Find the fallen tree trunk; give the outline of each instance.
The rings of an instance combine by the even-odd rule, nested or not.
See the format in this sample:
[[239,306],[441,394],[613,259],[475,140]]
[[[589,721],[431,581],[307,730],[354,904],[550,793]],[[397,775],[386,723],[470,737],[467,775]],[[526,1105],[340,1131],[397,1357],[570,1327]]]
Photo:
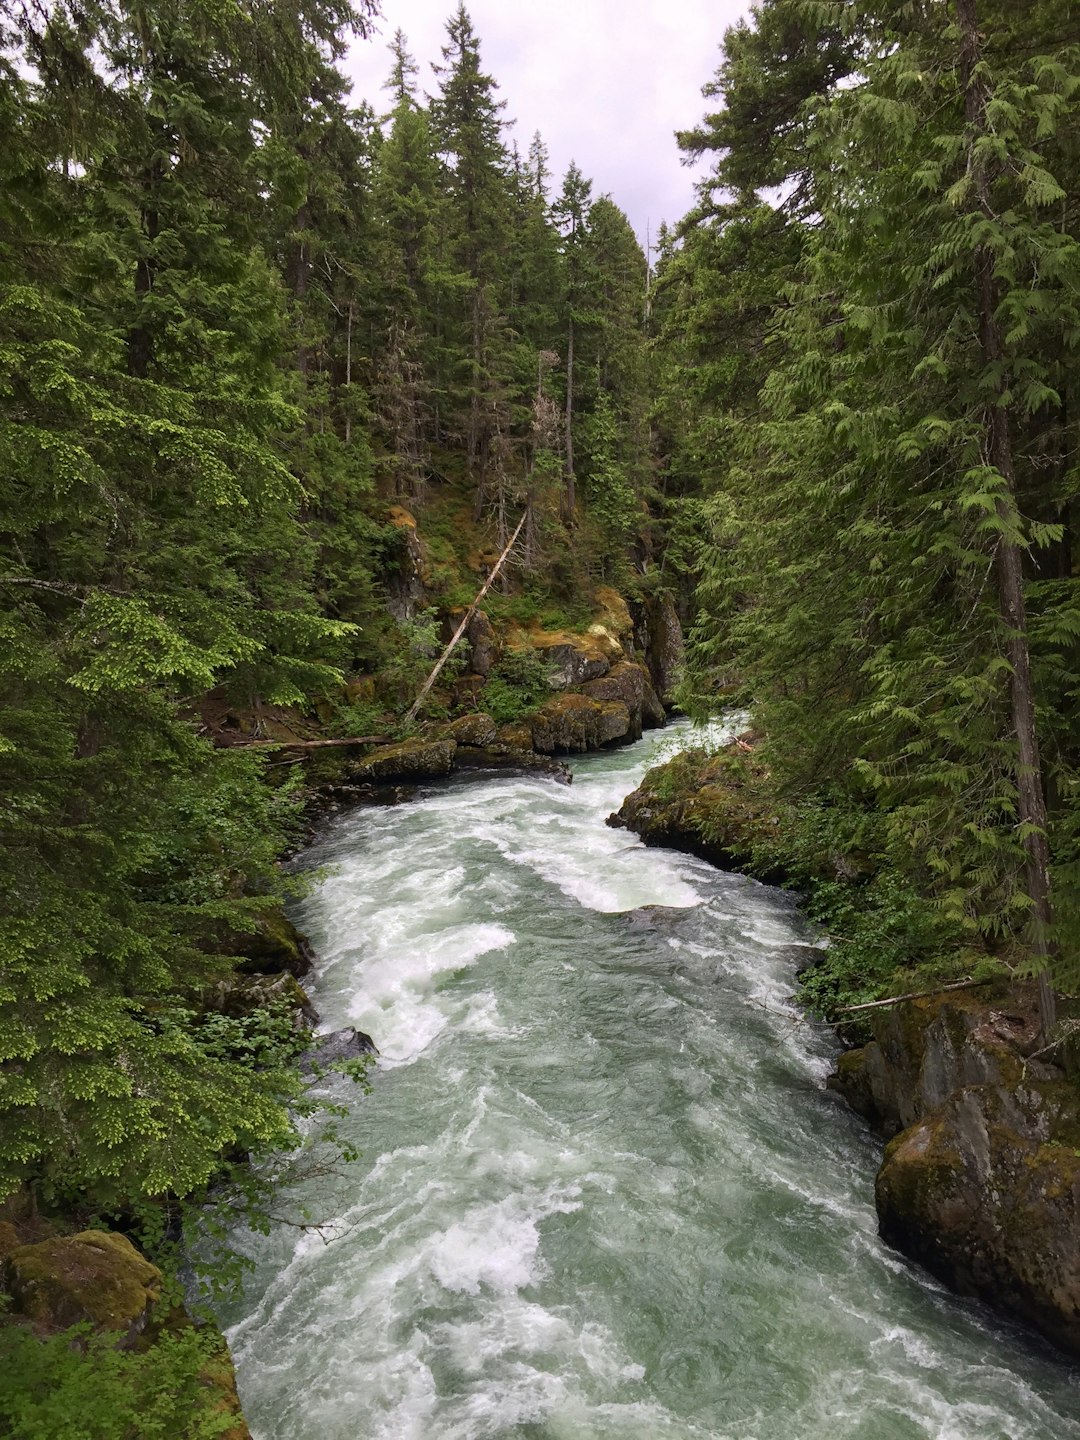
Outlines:
[[394,743],[393,737],[383,736],[367,736],[336,739],[299,740],[243,740],[235,742],[224,748],[310,749],[341,747],[355,745],[382,745]]
[[933,997],[945,993],[974,987],[990,983],[988,979],[979,980],[971,978],[917,992],[912,992],[875,1001],[843,1007],[836,1013],[840,1015],[890,1006],[907,1001]]
[[517,540],[529,513],[527,507],[512,536],[474,600],[466,611],[454,634],[422,686],[412,706],[405,717],[404,723],[408,725],[414,720],[422,703],[468,626],[479,604],[488,591]]

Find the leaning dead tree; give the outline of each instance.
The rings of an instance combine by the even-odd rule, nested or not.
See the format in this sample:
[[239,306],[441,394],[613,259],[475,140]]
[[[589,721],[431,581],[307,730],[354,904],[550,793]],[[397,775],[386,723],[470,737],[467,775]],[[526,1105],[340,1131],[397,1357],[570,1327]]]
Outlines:
[[513,548],[524,526],[530,510],[526,509],[510,539],[474,600],[468,608],[456,630],[420,690],[412,706],[405,717],[404,724],[409,724],[415,719],[421,705],[467,628],[480,603],[501,571],[503,565]]

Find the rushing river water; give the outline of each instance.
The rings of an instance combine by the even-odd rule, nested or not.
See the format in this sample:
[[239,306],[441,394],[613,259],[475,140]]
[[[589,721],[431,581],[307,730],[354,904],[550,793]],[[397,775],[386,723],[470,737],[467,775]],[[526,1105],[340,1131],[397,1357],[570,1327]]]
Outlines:
[[871,1190],[879,1148],[823,1086],[835,1050],[829,1033],[802,1020],[791,1004],[792,946],[809,938],[788,896],[675,853],[648,849],[603,822],[673,736],[671,730],[627,749],[580,759],[572,788],[536,777],[456,781],[400,808],[359,810],[335,822],[309,858],[328,870],[300,916],[321,958],[311,991],[329,1029],[354,1024],[372,1034],[383,1053],[373,1089],[347,1123],[365,1155],[345,1179],[323,1179],[318,1204],[339,1216],[344,1234],[331,1244],[289,1228],[251,1243],[258,1268],[230,1331],[245,1409],[257,1440],[630,1440],[855,1440],[1063,1440],[1080,1435],[1077,1374],[973,1305],[948,1295],[878,1242]]

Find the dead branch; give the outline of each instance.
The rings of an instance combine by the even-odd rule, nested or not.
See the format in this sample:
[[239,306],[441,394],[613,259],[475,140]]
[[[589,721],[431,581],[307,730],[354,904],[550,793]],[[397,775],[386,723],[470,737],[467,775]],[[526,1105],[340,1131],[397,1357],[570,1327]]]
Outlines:
[[937,995],[992,983],[989,979],[976,979],[968,978],[961,981],[954,982],[931,989],[917,992],[912,992],[879,1000],[843,1007],[836,1013],[845,1014],[891,1006],[906,1001],[933,997]]

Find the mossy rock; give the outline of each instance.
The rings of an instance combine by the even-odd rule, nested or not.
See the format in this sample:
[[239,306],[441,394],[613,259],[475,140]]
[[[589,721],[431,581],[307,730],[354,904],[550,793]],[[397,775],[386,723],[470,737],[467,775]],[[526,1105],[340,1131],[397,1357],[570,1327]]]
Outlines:
[[88,1321],[99,1331],[119,1331],[123,1345],[133,1343],[146,1327],[161,1290],[161,1273],[121,1234],[87,1230],[73,1236],[57,1237],[12,1250],[6,1259],[5,1270],[15,1312],[29,1317],[41,1331],[51,1333]]
[[462,716],[449,723],[441,732],[443,738],[452,739],[457,745],[484,748],[492,746],[497,741],[497,726],[491,716],[485,713],[480,712]]
[[211,1408],[216,1414],[224,1417],[223,1422],[226,1426],[221,1432],[218,1440],[251,1440],[251,1433],[244,1418],[238,1393],[235,1367],[225,1338],[215,1328],[216,1342],[200,1373],[200,1382],[212,1395]]
[[313,958],[310,946],[279,907],[267,909],[255,918],[250,928],[236,934],[230,943],[235,953],[242,957],[240,969],[249,974],[266,974],[287,972],[299,980],[312,970]]
[[781,883],[789,877],[783,861],[783,823],[768,790],[767,775],[754,757],[733,745],[714,753],[699,749],[685,751],[667,763],[648,770],[639,788],[626,797],[618,812],[607,819],[609,825],[634,831],[646,845],[664,846],[700,856],[721,869],[741,871],[769,883]]
[[302,1030],[316,1026],[319,1017],[306,992],[293,975],[283,972],[276,974],[232,974],[203,991],[202,1000],[207,1009],[235,1018],[251,1015],[260,1010],[288,1010],[294,1030]]
[[612,667],[608,674],[599,679],[588,682],[581,687],[583,695],[598,701],[616,701],[626,706],[631,718],[631,728],[627,738],[639,739],[643,728],[655,728],[665,723],[665,713],[652,688],[647,671],[638,662],[622,661]]
[[456,743],[452,738],[439,739],[418,739],[380,748],[354,766],[351,771],[351,778],[358,781],[372,781],[380,783],[398,781],[417,781],[440,778],[449,774],[453,767]]
[[530,719],[533,749],[542,754],[580,753],[601,748],[616,741],[625,741],[634,738],[630,713],[625,704],[615,701],[598,701],[579,694],[565,694],[546,703]]
[[533,740],[530,725],[524,722],[514,722],[498,726],[494,742],[485,747],[498,753],[513,755],[528,755],[533,753]]

